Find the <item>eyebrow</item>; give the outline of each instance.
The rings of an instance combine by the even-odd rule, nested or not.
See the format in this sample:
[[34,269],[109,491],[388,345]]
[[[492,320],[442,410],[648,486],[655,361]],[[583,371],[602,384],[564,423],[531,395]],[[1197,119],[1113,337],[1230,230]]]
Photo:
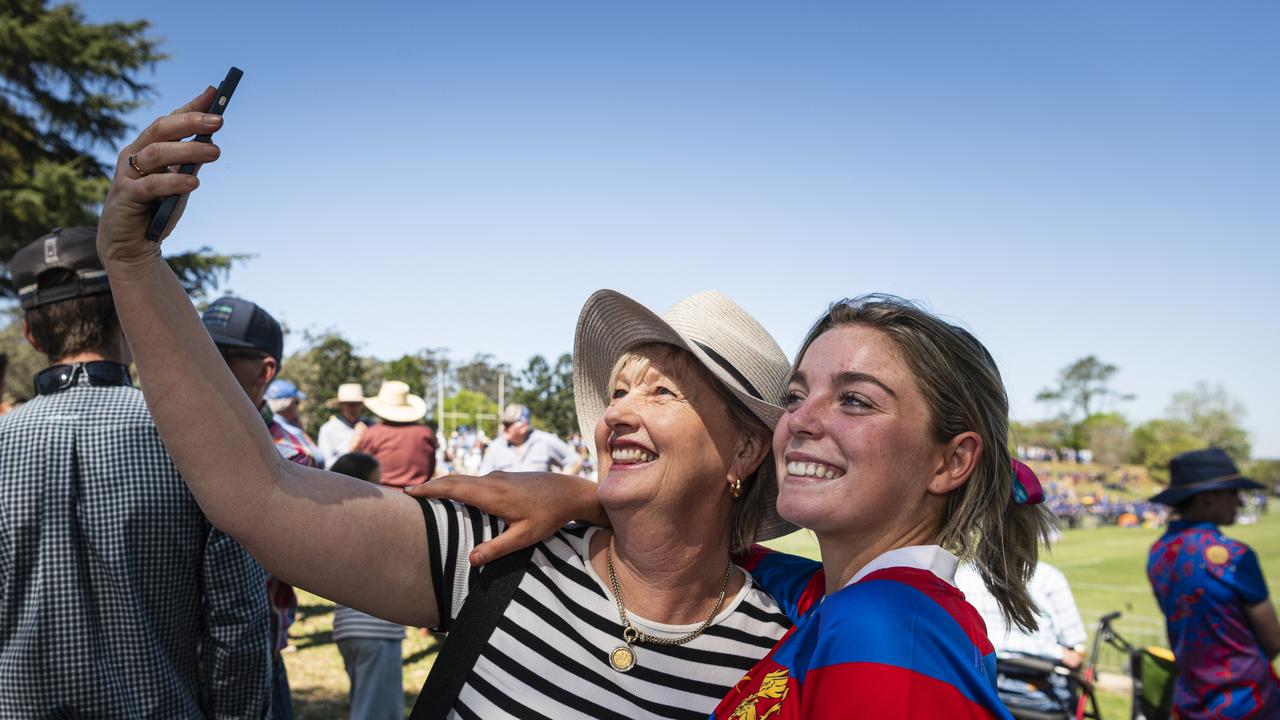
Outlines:
[[834,384],[839,385],[852,384],[861,382],[870,383],[876,385],[893,398],[897,399],[896,393],[884,383],[874,376],[867,373],[848,371],[837,374],[834,378]]

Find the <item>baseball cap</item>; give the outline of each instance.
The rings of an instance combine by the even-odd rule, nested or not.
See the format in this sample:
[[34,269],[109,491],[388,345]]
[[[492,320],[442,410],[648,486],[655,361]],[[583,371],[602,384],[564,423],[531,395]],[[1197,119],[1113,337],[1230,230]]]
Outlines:
[[230,296],[225,296],[210,303],[202,317],[202,321],[217,346],[223,347],[255,349],[273,357],[278,363],[282,361],[283,335],[279,323],[268,313],[253,302]]
[[531,420],[531,414],[529,409],[525,405],[512,403],[506,406],[501,416],[501,424],[508,425],[522,422],[529,423]]
[[[96,243],[96,227],[79,227],[66,229],[58,228],[19,250],[10,261],[8,265],[18,292],[21,307],[25,310],[40,306],[84,296],[110,292],[110,286],[105,269],[97,254]],[[40,277],[49,270],[62,269],[76,273],[73,280],[57,285],[41,284]]]
[[298,389],[296,385],[288,380],[280,379],[276,379],[271,382],[266,390],[265,397],[268,400],[278,400],[296,398],[299,400],[306,400],[306,394]]

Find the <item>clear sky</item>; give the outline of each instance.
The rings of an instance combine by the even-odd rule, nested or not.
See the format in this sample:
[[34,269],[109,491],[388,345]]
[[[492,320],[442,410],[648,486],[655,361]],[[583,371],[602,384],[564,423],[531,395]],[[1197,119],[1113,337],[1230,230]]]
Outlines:
[[84,4],[91,20],[148,18],[171,58],[145,76],[159,91],[138,124],[217,83],[232,63],[246,70],[219,137],[224,159],[209,169],[169,250],[205,246],[257,256],[232,274],[230,289],[265,306],[294,331],[335,328],[380,358],[443,345],[457,358],[487,351],[519,368],[534,353],[568,352],[579,305],[595,288],[614,287],[659,310],[706,287],[721,289],[757,316],[790,353],[828,300],[875,290],[903,294],[963,323],[987,343],[1003,370],[1017,420],[1049,415],[1033,396],[1072,360],[1091,353],[1120,366],[1114,385],[1138,397],[1116,407],[1137,422],[1162,414],[1173,393],[1208,379],[1244,402],[1256,456],[1280,456],[1280,383],[1276,375],[1280,297],[1280,6],[1268,2],[876,3],[540,3],[94,2]]

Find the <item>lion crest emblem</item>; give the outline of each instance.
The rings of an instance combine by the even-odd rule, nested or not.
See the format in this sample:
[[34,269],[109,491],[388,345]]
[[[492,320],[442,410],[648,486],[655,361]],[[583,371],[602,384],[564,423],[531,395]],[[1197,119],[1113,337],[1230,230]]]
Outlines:
[[[784,667],[764,675],[757,691],[743,699],[729,720],[764,720],[780,711],[789,691],[788,685],[789,671]],[[752,678],[748,675],[742,680],[749,683]]]

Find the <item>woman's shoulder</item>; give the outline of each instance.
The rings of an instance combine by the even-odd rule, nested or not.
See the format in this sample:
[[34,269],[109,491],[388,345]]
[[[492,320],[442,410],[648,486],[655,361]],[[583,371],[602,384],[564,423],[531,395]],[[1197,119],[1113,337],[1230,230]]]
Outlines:
[[922,642],[975,650],[982,656],[992,651],[980,617],[958,589],[926,570],[896,567],[877,571],[829,596],[819,610],[823,617],[822,624],[824,631],[846,633],[873,634],[889,642],[894,635],[915,642]]
[[825,590],[825,579],[820,562],[799,556],[775,551],[760,545],[755,545],[745,554],[735,559],[736,563],[747,572],[755,585],[774,599],[780,608],[794,622],[810,610],[822,597]]

